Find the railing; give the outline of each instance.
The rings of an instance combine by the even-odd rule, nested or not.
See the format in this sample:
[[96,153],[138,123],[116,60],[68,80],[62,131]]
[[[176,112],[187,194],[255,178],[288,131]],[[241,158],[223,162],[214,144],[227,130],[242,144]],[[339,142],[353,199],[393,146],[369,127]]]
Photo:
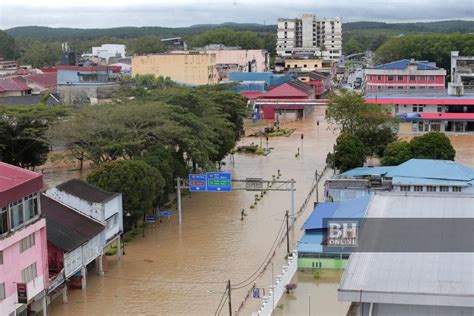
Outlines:
[[65,272],[64,267],[60,272],[51,279],[50,282],[48,289],[48,294],[52,293],[52,292],[62,284],[65,282]]
[[283,266],[282,273],[276,276],[275,284],[273,284],[270,288],[268,296],[263,296],[263,301],[260,308],[257,312],[253,312],[251,316],[270,316],[277,305],[278,301],[279,301],[286,290],[286,285],[290,283],[293,277],[297,270],[298,255],[296,251],[294,251],[291,256],[288,257],[288,265]]

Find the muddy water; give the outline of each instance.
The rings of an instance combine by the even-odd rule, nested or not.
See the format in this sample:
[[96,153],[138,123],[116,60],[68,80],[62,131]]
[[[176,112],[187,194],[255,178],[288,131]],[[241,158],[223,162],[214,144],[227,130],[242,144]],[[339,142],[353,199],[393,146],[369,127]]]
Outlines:
[[[126,254],[119,263],[116,258],[110,258],[108,270],[103,278],[90,274],[86,290],[70,290],[68,304],[62,304],[60,300],[55,301],[51,308],[50,315],[213,315],[229,278],[232,283],[237,283],[253,273],[261,264],[271,246],[282,223],[284,212],[290,208],[290,192],[269,192],[253,211],[249,207],[254,199],[252,192],[235,191],[231,193],[195,193],[183,200],[183,227],[177,226],[177,218],[174,214],[170,222],[165,221],[148,228],[144,238],[140,236],[126,246]],[[313,179],[315,168],[322,170],[327,153],[331,150],[335,136],[327,130],[323,118],[323,109],[318,109],[312,116],[303,122],[292,124],[298,130],[291,136],[270,139],[270,146],[275,148],[269,156],[235,155],[235,166],[228,161],[226,169],[233,173],[234,178],[256,177],[269,178],[280,169],[284,179],[294,178],[296,182],[296,207],[302,204]],[[248,289],[233,290],[233,303],[236,309]],[[247,303],[249,310],[255,310],[261,301],[252,299]],[[300,158],[295,158],[297,147],[301,147],[301,133],[305,133]],[[240,221],[240,211],[244,207],[249,215]],[[258,139],[244,139],[242,143],[258,142]],[[293,245],[298,237],[293,235],[292,240]],[[275,262],[276,271],[282,265]],[[317,120],[321,122],[320,126],[315,125]]]
[[[183,200],[183,225],[178,227],[176,214],[168,221],[148,227],[145,238],[139,236],[125,247],[126,254],[120,262],[114,257],[109,257],[106,277],[99,277],[92,271],[88,278],[87,290],[70,290],[68,304],[63,304],[59,298],[50,308],[50,315],[213,315],[220,300],[228,278],[234,284],[248,277],[259,267],[271,247],[282,222],[284,213],[290,206],[290,192],[269,192],[253,211],[249,207],[254,199],[252,192],[234,191],[230,193],[195,193]],[[298,130],[291,136],[270,139],[270,147],[274,147],[273,153],[266,157],[235,155],[235,165],[228,160],[225,168],[233,173],[234,178],[258,177],[269,178],[280,169],[284,179],[294,178],[296,182],[296,209],[300,206],[305,198],[313,178],[315,169],[322,170],[327,153],[331,150],[336,136],[327,130],[323,117],[323,109],[319,109],[306,121],[290,124]],[[343,315],[347,309],[347,303],[337,302],[336,294],[340,276],[329,273],[316,280],[310,275],[298,273],[296,277],[299,285],[294,297],[287,296],[281,301],[282,307],[276,315],[308,315],[308,294],[311,294],[311,304],[314,315]],[[474,137],[465,135],[451,138],[458,154],[456,159],[474,167]],[[274,260],[274,276],[278,273],[284,261],[285,243],[277,250]],[[260,300],[249,298],[239,314],[248,315],[259,307]],[[238,307],[249,289],[245,288],[232,292],[233,310]],[[267,269],[261,277],[255,281],[258,287],[268,287],[272,279],[271,269]],[[53,185],[70,178],[67,173],[45,177]],[[310,212],[309,206],[295,224],[299,228]],[[293,247],[302,232],[297,230],[290,235]],[[303,149],[299,158],[294,157],[301,144],[300,133],[304,133]],[[243,207],[249,215],[241,222],[240,211]],[[259,139],[247,138],[242,143],[260,143]],[[228,313],[226,305],[222,314]],[[320,120],[320,126],[315,125]]]

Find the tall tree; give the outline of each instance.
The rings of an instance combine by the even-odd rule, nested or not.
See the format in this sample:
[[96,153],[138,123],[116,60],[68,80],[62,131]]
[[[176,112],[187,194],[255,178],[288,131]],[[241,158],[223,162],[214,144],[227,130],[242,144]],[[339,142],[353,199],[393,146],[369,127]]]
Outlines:
[[386,166],[396,166],[400,164],[413,158],[413,154],[409,143],[405,141],[394,141],[386,146],[384,153],[383,152],[382,164]]
[[335,147],[334,160],[335,167],[342,172],[349,170],[354,168],[363,166],[366,159],[366,153],[364,149],[363,143],[355,136],[347,133],[343,133],[338,136]]
[[15,39],[4,31],[0,30],[0,57],[4,58],[5,59],[14,59],[16,54],[15,55],[16,48]]
[[67,110],[61,107],[53,108],[49,108],[45,106],[36,105],[34,106],[0,106],[0,160],[20,167],[33,169],[41,165],[46,161],[49,150],[49,144],[46,133],[49,125],[61,116],[67,115]]
[[[87,181],[105,190],[113,192],[121,192],[123,197],[124,223],[126,228],[130,229],[133,223],[144,217],[144,214],[151,210],[155,202],[160,199],[159,193],[162,188],[157,187],[157,178],[161,176],[156,169],[150,166],[145,161],[131,160],[119,160],[100,165],[87,176]],[[132,216],[125,216],[128,212]]]
[[454,160],[456,152],[451,143],[449,139],[444,133],[438,132],[430,132],[420,136],[414,137],[410,143],[414,158],[423,159],[431,159],[450,160]]

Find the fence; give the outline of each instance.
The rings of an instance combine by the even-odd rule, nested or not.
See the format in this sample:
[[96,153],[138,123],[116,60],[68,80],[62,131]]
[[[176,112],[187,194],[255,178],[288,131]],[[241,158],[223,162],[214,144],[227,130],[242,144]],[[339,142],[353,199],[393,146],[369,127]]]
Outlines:
[[282,273],[276,276],[275,284],[273,284],[270,288],[268,295],[263,297],[263,300],[259,311],[252,313],[252,316],[270,316],[277,305],[277,304],[286,290],[286,285],[290,283],[293,277],[297,270],[297,265],[298,259],[297,252],[295,251],[288,258],[288,265],[283,266]]

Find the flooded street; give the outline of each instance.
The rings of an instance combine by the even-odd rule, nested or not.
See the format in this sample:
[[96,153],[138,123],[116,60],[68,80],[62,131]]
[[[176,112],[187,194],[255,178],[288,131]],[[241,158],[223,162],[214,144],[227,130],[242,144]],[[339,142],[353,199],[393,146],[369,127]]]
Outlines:
[[[268,192],[253,210],[249,208],[253,201],[255,192],[234,191],[230,193],[195,193],[183,199],[183,226],[178,228],[176,213],[169,222],[157,223],[147,229],[145,238],[138,236],[125,247],[126,254],[120,263],[115,257],[109,257],[109,268],[103,278],[90,273],[86,290],[69,290],[69,304],[62,304],[60,299],[56,300],[50,309],[50,315],[213,315],[217,307],[228,279],[235,284],[251,276],[263,262],[275,239],[283,220],[285,211],[290,209],[290,192]],[[298,130],[289,137],[270,138],[269,146],[275,148],[269,156],[235,155],[235,166],[227,160],[227,170],[232,172],[234,178],[259,177],[268,179],[280,169],[283,180],[296,179],[296,210],[303,203],[314,177],[315,169],[323,170],[326,156],[332,147],[336,135],[327,130],[323,118],[324,109],[320,108],[305,121],[292,124]],[[236,309],[250,287],[232,291],[232,302]],[[256,310],[260,303],[258,299],[249,299],[242,314]],[[301,157],[295,158],[297,147],[301,147],[300,133],[304,133],[304,143]],[[283,262],[284,251],[275,262],[275,270],[279,270]],[[309,212],[313,202],[297,223],[298,228]],[[240,212],[243,207],[248,216],[241,222]],[[300,232],[291,234],[293,247]],[[245,138],[242,143],[259,142],[254,138]],[[272,280],[269,275],[267,285]],[[321,122],[318,128],[316,120]]]
[[[246,279],[256,271],[264,261],[273,244],[284,219],[285,211],[290,209],[290,192],[268,192],[254,209],[250,209],[256,192],[234,191],[230,193],[194,193],[183,198],[183,225],[178,227],[176,213],[168,220],[148,226],[145,237],[139,235],[131,242],[126,244],[125,255],[119,263],[116,257],[108,257],[108,268],[104,277],[100,277],[92,270],[89,276],[86,290],[73,289],[69,291],[69,303],[64,305],[59,297],[50,307],[50,315],[213,315],[221,299],[228,279],[234,285]],[[316,168],[320,171],[324,168],[327,153],[331,150],[336,136],[328,130],[323,118],[324,109],[320,108],[305,121],[293,123],[284,126],[298,129],[289,137],[270,138],[269,146],[275,148],[269,156],[235,154],[235,165],[228,158],[224,169],[233,173],[233,178],[259,177],[270,180],[280,168],[282,175],[281,180],[296,179],[295,210],[299,209],[308,194]],[[274,315],[308,315],[310,293],[313,315],[345,315],[349,304],[337,301],[337,290],[341,271],[328,271],[322,273],[318,280],[309,273],[297,273],[294,279],[298,286],[293,295],[284,295]],[[450,136],[457,153],[457,160],[474,167],[474,136]],[[296,222],[297,230],[291,232],[290,241],[293,248],[302,233],[299,229],[312,209],[314,197]],[[274,277],[285,263],[286,244],[284,243],[276,250],[274,258]],[[249,315],[260,306],[261,300],[250,297],[243,306],[239,315]],[[251,286],[232,291],[233,311],[238,308]],[[262,276],[255,281],[258,287],[268,288],[272,280],[272,273],[269,267]],[[59,183],[67,174],[45,176],[50,186]],[[260,143],[259,138],[244,138],[241,144]],[[296,158],[297,148],[301,146],[301,133],[304,133],[302,156]],[[239,218],[242,207],[248,215],[243,221]],[[228,309],[227,304],[222,310],[222,315],[227,315]]]

